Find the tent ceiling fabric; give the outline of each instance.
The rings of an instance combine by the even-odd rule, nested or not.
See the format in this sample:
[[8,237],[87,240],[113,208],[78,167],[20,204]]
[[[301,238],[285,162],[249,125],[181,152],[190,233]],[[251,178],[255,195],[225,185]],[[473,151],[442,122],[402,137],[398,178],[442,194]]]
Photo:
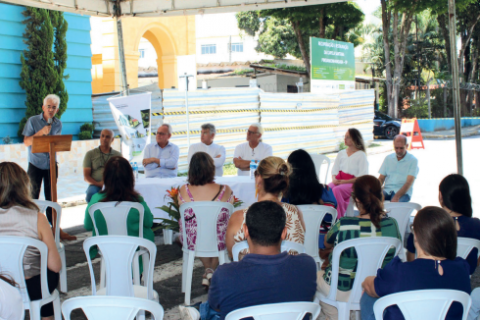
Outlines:
[[[120,0],[121,12],[121,16],[149,17],[158,16],[171,16],[205,14],[245,11],[289,7],[314,5],[346,1],[344,0],[241,0]],[[112,0],[0,0],[0,2],[28,6],[43,8],[89,15],[94,16],[113,16],[115,12],[114,7],[118,1]]]

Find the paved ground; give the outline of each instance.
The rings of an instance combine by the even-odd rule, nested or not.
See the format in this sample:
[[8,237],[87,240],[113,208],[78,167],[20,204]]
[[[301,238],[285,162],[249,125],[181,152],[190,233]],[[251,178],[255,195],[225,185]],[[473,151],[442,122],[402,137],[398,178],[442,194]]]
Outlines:
[[[413,150],[412,152],[419,160],[420,172],[414,187],[414,193],[412,201],[419,203],[423,206],[432,205],[438,205],[438,186],[441,179],[448,174],[456,171],[454,139],[449,140],[425,140],[426,150]],[[160,302],[166,311],[165,319],[179,319],[177,306],[183,302],[183,295],[181,291],[181,248],[176,245],[164,245],[160,232],[156,232],[157,254],[154,282],[154,289],[160,294]],[[82,242],[89,234],[82,228],[86,205],[82,205],[63,209],[62,227],[79,236],[79,240],[66,244],[67,269],[69,294],[62,294],[62,300],[76,296],[91,294],[89,273],[82,247]],[[480,218],[480,203],[474,197],[480,193],[480,176],[478,172],[478,165],[480,137],[463,138],[464,158],[464,172],[470,184],[474,203],[474,215]],[[206,293],[200,284],[203,270],[198,260],[194,272],[192,294],[193,302],[206,300]],[[387,152],[368,156],[370,167],[370,173],[376,175]],[[478,270],[472,277],[472,287],[480,287],[480,274]],[[86,319],[80,311],[73,314],[72,320]],[[76,198],[82,198],[84,189],[79,182],[78,193]],[[99,266],[98,260],[94,261],[97,278]],[[62,192],[62,180],[60,178],[58,191]],[[71,197],[76,195],[65,193],[66,197]],[[388,145],[391,141],[379,141]],[[70,183],[64,179],[63,183]]]

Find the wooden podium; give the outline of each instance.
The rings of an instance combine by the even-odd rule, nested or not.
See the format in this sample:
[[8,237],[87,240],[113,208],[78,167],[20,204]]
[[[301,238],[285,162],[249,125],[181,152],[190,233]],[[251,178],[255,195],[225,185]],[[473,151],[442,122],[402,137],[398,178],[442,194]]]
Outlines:
[[[69,151],[71,150],[72,135],[53,135],[49,136],[33,136],[32,148],[31,153],[49,153],[50,157],[50,174],[51,196],[52,197],[51,201],[57,202],[57,186],[56,163],[56,152]],[[52,207],[52,225],[54,231],[56,226],[57,215],[56,211]]]

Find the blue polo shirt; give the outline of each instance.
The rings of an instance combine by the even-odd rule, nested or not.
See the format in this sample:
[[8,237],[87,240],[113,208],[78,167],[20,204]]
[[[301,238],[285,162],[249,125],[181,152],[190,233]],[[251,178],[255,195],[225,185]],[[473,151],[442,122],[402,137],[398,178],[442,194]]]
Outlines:
[[169,141],[167,145],[163,148],[160,147],[157,142],[147,145],[144,151],[144,158],[149,158],[154,157],[160,159],[160,167],[155,163],[151,163],[145,166],[145,172],[147,178],[168,178],[177,177],[178,164],[179,154],[179,147]]
[[[407,152],[404,158],[399,161],[397,159],[396,153],[391,154],[386,157],[378,173],[386,177],[385,180],[384,190],[388,193],[393,192],[397,193],[407,181],[407,176],[411,175],[416,178],[419,170],[418,165],[418,161],[411,153]],[[413,190],[413,185],[406,193],[411,197]]]
[[[34,116],[30,117],[27,121],[24,128],[22,134],[26,137],[34,136],[33,135],[42,129],[48,124],[43,116],[43,111],[41,114]],[[29,163],[40,169],[45,170],[50,170],[50,162],[49,153],[32,153],[31,151],[32,147],[30,145],[28,148]],[[50,131],[49,135],[60,135],[62,131],[62,124],[60,120],[54,117],[53,119],[51,131]]]

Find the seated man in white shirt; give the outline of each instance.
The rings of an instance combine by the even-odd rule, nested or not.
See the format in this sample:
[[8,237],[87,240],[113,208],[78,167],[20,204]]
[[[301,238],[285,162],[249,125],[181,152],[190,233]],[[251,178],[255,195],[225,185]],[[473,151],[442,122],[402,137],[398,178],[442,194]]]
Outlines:
[[172,133],[172,127],[168,124],[162,124],[158,129],[156,135],[156,142],[146,146],[144,153],[143,165],[145,169],[146,178],[166,178],[177,177],[178,162],[179,156],[179,147],[169,141]]
[[188,153],[188,163],[190,164],[191,159],[193,155],[197,152],[205,152],[213,158],[215,166],[215,176],[223,176],[223,167],[225,160],[226,152],[224,147],[214,143],[213,142],[216,132],[215,126],[210,123],[206,123],[201,126],[201,141],[202,142],[190,145]]
[[234,163],[237,170],[238,176],[245,176],[249,175],[250,165],[251,160],[255,160],[257,163],[265,158],[273,155],[272,147],[266,143],[260,142],[264,131],[262,127],[259,123],[257,123],[250,126],[247,132],[247,142],[241,144],[236,147],[234,153]]

